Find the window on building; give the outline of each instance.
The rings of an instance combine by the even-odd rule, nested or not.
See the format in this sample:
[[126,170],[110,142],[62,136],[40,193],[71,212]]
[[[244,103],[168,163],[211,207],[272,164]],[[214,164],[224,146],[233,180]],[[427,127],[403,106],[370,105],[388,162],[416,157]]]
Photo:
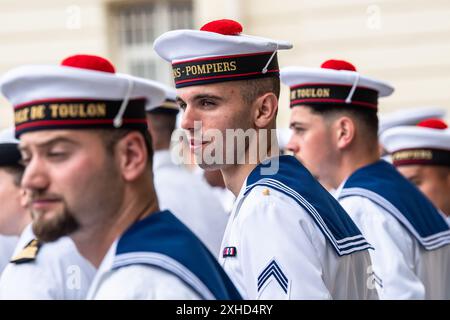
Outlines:
[[170,64],[160,58],[153,50],[153,41],[160,35],[169,30],[187,28],[189,29],[193,27],[192,7],[192,1],[171,0],[161,1],[156,0],[152,1],[132,3],[124,1],[112,7],[112,25],[111,32],[112,46],[113,50],[112,55],[120,71],[145,78],[157,80],[167,84],[173,84],[171,69]]

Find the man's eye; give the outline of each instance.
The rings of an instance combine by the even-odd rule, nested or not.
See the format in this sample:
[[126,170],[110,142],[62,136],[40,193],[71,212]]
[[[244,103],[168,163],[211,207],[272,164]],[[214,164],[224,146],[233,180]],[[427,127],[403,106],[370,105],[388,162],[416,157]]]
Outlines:
[[47,154],[47,158],[48,157],[52,159],[58,159],[63,158],[67,156],[67,153],[65,152],[48,152]]
[[178,105],[181,110],[185,111],[185,110],[187,106],[187,105],[188,104],[184,103],[179,102]]
[[214,106],[215,105],[214,101],[208,100],[201,100],[200,103],[200,105],[206,107],[210,106]]

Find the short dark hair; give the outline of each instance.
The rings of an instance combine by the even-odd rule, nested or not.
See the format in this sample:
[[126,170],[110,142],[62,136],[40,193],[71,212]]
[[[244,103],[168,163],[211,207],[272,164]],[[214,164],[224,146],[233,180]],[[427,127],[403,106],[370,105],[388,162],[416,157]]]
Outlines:
[[240,86],[241,90],[241,94],[243,99],[246,104],[251,104],[259,97],[264,94],[268,92],[273,92],[279,100],[280,92],[280,79],[277,77],[267,77],[266,78],[243,80],[237,81],[242,85]]
[[165,110],[161,108],[157,108],[157,109],[147,113],[150,118],[150,122],[153,129],[157,131],[159,134],[163,134],[167,141],[170,143],[173,131],[176,129],[176,125],[177,117],[178,112],[174,112],[171,110]]
[[379,121],[376,109],[363,108],[351,105],[331,104],[329,105],[305,105],[310,109],[312,113],[317,114],[321,116],[325,119],[333,119],[339,116],[345,115],[350,117],[357,122],[359,127],[363,129],[365,134],[369,141],[373,141],[378,139],[378,129]]
[[[119,141],[131,132],[136,130],[128,129],[112,129],[114,130],[106,129],[96,129],[95,132],[98,132],[104,143],[105,149],[110,155],[114,154],[115,147]],[[147,130],[138,130],[143,135],[147,151],[149,164],[153,163],[152,162],[153,154],[153,150],[151,137]]]
[[21,182],[24,172],[25,169],[23,165],[19,164],[16,164],[14,165],[0,166],[0,168],[4,170],[13,177],[13,181],[15,186],[19,187],[21,186]]

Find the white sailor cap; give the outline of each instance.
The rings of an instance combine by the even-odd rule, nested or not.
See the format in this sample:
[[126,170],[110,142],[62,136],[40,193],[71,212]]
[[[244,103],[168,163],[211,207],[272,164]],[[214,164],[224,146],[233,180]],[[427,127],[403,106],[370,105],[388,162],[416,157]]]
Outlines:
[[440,119],[428,119],[421,121],[417,126],[400,126],[388,129],[381,134],[380,139],[386,150],[392,154],[393,165],[398,166],[416,164],[441,165],[450,166],[450,131],[446,123]]
[[9,128],[3,129],[0,133],[0,166],[11,166],[18,165],[21,159],[21,155],[18,148],[19,141],[15,138],[14,133],[14,126]]
[[349,105],[377,110],[378,98],[388,96],[392,94],[394,89],[390,84],[359,74],[354,65],[346,61],[340,60],[327,60],[322,64],[320,68],[313,68],[292,66],[281,69],[281,81],[291,89],[290,106],[292,107],[302,105],[315,106],[332,105],[337,107]]
[[279,77],[279,70],[277,58],[277,50],[288,49],[292,48],[292,43],[242,34],[243,28],[237,21],[222,19],[205,24],[200,30],[177,30],[166,32],[156,39],[154,43],[154,48],[158,55],[172,64],[175,83],[177,88],[195,85],[237,80],[262,78],[267,77]]
[[384,115],[385,114],[380,115],[379,122],[379,134],[390,128],[398,126],[404,126],[415,125],[419,123],[420,121],[432,118],[444,118],[446,113],[445,109],[429,106],[431,107],[426,107],[410,108],[404,109]]
[[11,103],[14,107],[16,131],[16,136],[28,131],[50,129],[75,128],[124,128],[146,130],[145,108],[159,107],[165,98],[164,89],[156,82],[122,74],[116,73],[113,65],[107,60],[101,57],[89,55],[74,55],[63,60],[61,65],[38,65],[22,66],[7,72],[0,81],[0,91]]

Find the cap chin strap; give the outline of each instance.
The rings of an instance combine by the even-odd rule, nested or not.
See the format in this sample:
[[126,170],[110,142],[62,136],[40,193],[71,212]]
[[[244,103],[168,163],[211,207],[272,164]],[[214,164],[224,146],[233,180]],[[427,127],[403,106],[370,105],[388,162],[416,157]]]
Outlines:
[[122,126],[123,120],[123,116],[129,101],[133,87],[134,87],[134,83],[131,78],[127,78],[128,83],[127,90],[127,91],[120,107],[118,112],[113,121],[114,128],[118,128]]
[[262,74],[266,74],[267,73],[269,64],[270,64],[278,50],[279,46],[277,42],[276,44],[276,48],[274,52],[272,54],[265,66],[262,70]]
[[360,76],[360,74],[359,73],[355,73],[355,81],[354,79],[353,85],[345,101],[345,103],[350,104],[352,102],[352,98],[359,82]]

